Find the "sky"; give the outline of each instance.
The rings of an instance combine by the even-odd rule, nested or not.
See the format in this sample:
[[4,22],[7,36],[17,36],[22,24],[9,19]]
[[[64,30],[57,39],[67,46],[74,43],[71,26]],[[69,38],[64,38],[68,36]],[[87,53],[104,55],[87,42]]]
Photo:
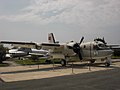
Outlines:
[[48,33],[54,33],[56,40],[62,43],[64,43],[72,40],[78,42],[79,42],[82,36],[84,36],[84,42],[91,41],[98,37],[101,38],[105,38],[106,42],[108,42],[108,44],[120,44],[120,0],[0,0],[0,40],[21,41],[36,42],[38,43],[47,42],[47,37]]

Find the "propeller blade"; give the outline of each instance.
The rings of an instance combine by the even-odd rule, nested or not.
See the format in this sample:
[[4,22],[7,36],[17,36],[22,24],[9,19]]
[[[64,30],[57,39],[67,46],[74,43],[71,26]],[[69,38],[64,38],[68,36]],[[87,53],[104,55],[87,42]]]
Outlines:
[[83,41],[84,37],[82,37],[80,41],[79,46]]
[[77,54],[78,54],[80,60],[82,60],[83,59],[81,53],[81,49],[79,44],[77,43],[73,45],[73,51]]
[[79,50],[78,56],[79,54],[79,59],[82,60],[83,59],[80,51]]

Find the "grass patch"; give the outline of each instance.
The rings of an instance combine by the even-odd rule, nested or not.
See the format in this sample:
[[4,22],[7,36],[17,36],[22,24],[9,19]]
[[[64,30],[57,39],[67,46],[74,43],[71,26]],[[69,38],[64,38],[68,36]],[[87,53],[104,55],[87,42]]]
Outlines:
[[0,67],[5,67],[10,65],[7,63],[2,63],[1,62]]
[[120,56],[112,56],[112,59],[120,59]]
[[35,60],[37,61],[26,59],[28,60],[15,60],[15,63],[22,65],[34,65],[41,64],[45,64],[45,60]]
[[[50,62],[46,62],[46,59],[42,59],[34,61],[34,60],[27,59],[25,60],[15,60],[15,63],[22,65],[33,65],[44,64],[48,64],[52,63],[52,61]],[[55,65],[56,64],[60,63],[60,60],[54,60]]]

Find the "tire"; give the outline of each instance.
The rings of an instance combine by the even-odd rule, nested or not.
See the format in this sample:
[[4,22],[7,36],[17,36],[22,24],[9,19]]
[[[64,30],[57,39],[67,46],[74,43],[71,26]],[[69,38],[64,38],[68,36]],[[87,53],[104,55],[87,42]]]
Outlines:
[[66,66],[66,60],[61,60],[61,64],[62,66]]
[[95,61],[96,60],[92,60],[89,62],[93,64]]
[[110,63],[106,62],[105,65],[107,67],[111,66],[110,65]]

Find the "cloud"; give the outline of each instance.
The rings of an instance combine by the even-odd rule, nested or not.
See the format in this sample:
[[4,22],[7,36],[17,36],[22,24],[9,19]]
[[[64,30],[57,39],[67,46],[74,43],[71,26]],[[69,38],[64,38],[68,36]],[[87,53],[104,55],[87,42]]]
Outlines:
[[21,11],[16,15],[8,15],[0,16],[0,19],[3,19],[8,20],[12,22],[23,22],[32,23],[41,24],[58,23],[73,24],[83,26],[99,26],[108,25],[119,24],[120,22],[120,1],[118,0],[68,0],[70,1],[66,0],[32,0],[30,5],[18,11]]

